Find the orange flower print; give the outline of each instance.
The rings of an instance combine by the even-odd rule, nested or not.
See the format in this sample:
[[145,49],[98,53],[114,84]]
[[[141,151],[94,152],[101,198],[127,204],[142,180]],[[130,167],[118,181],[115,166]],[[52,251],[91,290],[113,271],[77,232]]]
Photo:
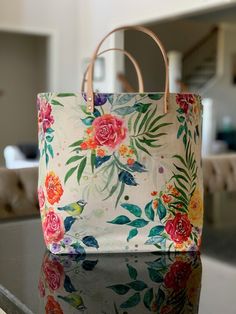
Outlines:
[[47,298],[47,303],[45,307],[45,313],[48,314],[63,314],[63,312],[60,305],[54,298],[54,297],[49,295]]
[[135,161],[134,159],[130,158],[127,159],[127,164],[129,165],[133,165]]
[[88,148],[92,149],[96,149],[97,147],[97,143],[93,140],[95,139],[89,138],[87,141]]
[[119,152],[121,156],[124,156],[128,151],[128,147],[126,145],[122,144],[119,148]]
[[52,205],[59,202],[60,199],[64,191],[63,190],[59,177],[52,171],[51,171],[46,175],[45,185],[47,193],[47,198],[48,202]]
[[87,142],[83,142],[80,144],[80,148],[83,150],[87,150],[88,149],[88,145]]
[[97,148],[97,156],[102,157],[106,156],[105,155],[105,151],[103,149],[99,148],[98,150]]
[[178,197],[180,194],[180,192],[175,188],[172,189],[172,194],[176,197]]
[[163,193],[162,199],[163,197],[163,201],[166,203],[169,203],[171,201],[172,197],[170,195],[164,194]]
[[86,132],[87,134],[91,134],[92,132],[92,128],[87,128]]
[[151,194],[151,196],[156,196],[157,195],[157,191],[152,191]]
[[153,199],[152,205],[153,209],[157,209],[158,205],[158,201],[156,198],[154,201]]

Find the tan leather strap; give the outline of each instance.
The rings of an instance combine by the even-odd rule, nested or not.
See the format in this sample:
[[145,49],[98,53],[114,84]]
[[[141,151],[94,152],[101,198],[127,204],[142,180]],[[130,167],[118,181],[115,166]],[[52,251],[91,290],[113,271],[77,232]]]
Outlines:
[[142,32],[146,34],[152,38],[156,43],[160,49],[163,57],[164,59],[166,74],[165,79],[165,85],[164,106],[164,112],[166,113],[168,108],[169,90],[169,77],[168,60],[166,52],[164,47],[160,40],[155,33],[148,29],[148,28],[141,26],[122,26],[124,27],[119,27],[108,33],[100,42],[95,50],[91,59],[91,63],[90,63],[88,71],[87,90],[87,111],[92,112],[93,112],[94,108],[94,104],[93,81],[93,77],[94,63],[100,48],[104,41],[113,33],[117,31],[124,30],[134,30]]
[[[118,48],[109,48],[111,49],[107,49],[99,53],[96,57],[98,57],[107,52],[112,51],[117,51],[121,52],[127,56],[134,66],[137,75],[139,88],[139,93],[144,93],[144,88],[143,79],[140,67],[136,59],[128,52],[122,49]],[[87,81],[86,79],[89,67],[89,64],[87,68],[85,71],[82,82],[81,89],[82,93],[84,90],[86,80]]]

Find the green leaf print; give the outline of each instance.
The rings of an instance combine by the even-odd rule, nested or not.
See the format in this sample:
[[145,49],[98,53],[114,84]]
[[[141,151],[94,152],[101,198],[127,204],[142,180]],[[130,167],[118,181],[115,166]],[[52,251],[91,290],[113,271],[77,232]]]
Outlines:
[[112,221],[108,221],[108,223],[116,224],[120,225],[127,224],[131,221],[130,220],[127,216],[121,215],[117,217],[113,220]]
[[145,293],[143,298],[143,302],[146,308],[150,310],[151,310],[151,305],[154,297],[153,288],[148,289]]
[[127,238],[127,242],[130,242],[128,241],[135,237],[138,233],[138,231],[135,227],[135,229],[131,229],[129,233]]
[[163,276],[161,272],[156,270],[152,268],[148,268],[148,271],[150,279],[154,282],[159,283],[163,282]]
[[151,104],[152,103],[144,103],[146,104],[142,103],[137,103],[133,106],[137,112],[146,113],[146,112]]
[[81,161],[77,171],[77,181],[79,185],[80,183],[80,181],[84,170],[86,165],[87,159],[87,157],[83,157],[85,158],[81,160],[83,161]]
[[128,224],[130,226],[137,228],[141,228],[147,225],[149,222],[143,219],[137,219],[133,221]]
[[51,102],[52,105],[56,106],[60,106],[64,107],[64,105],[58,101],[54,99],[52,99]]
[[130,308],[135,306],[139,304],[141,300],[140,293],[138,292],[133,295],[125,302],[120,305],[120,308]]
[[163,94],[155,93],[152,93],[148,94],[148,97],[153,100],[160,100],[163,96]]
[[107,286],[109,287],[106,287],[111,289],[116,293],[120,295],[125,295],[130,289],[130,287],[126,285],[120,284],[116,284],[118,285]]
[[166,216],[167,212],[167,211],[164,205],[163,204],[161,199],[159,199],[158,202],[157,214],[158,214],[160,220],[161,220]]
[[80,120],[87,126],[91,126],[95,118],[90,116],[87,117]]
[[152,207],[152,201],[148,203],[145,207],[145,213],[148,219],[152,221],[154,221],[154,215],[155,217],[154,211]]
[[133,107],[129,106],[125,106],[125,107],[118,108],[112,111],[121,116],[123,116],[128,115],[136,111],[137,110]]
[[127,265],[127,266],[130,278],[134,280],[136,280],[138,274],[136,269],[132,266],[128,264]]
[[125,94],[123,95],[122,95],[116,99],[115,104],[116,105],[122,105],[128,102],[137,95],[133,94]]
[[56,95],[58,96],[56,97],[67,97],[76,96],[76,94],[72,93],[60,93]]
[[144,282],[139,280],[135,280],[135,281],[125,284],[134,290],[137,291],[142,291],[148,287]]
[[74,167],[68,170],[66,174],[64,179],[64,183],[68,182],[67,181],[76,170],[77,168],[77,166]]
[[136,205],[133,204],[123,203],[122,202],[121,207],[122,207],[127,210],[131,213],[137,217],[141,217],[142,211],[140,207]]
[[156,226],[152,228],[149,233],[148,237],[151,237],[159,235],[164,231],[164,226]]
[[67,165],[74,162],[79,160],[83,158],[85,156],[81,156],[75,155],[77,156],[73,156],[67,160],[66,165]]

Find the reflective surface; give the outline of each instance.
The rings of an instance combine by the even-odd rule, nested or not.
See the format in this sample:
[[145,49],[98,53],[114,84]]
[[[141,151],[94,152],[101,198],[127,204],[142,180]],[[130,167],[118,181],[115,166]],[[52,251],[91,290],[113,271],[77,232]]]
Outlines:
[[[95,314],[153,313],[170,314],[180,313],[219,314],[235,314],[236,266],[235,268],[236,252],[234,242],[235,228],[209,228],[206,224],[203,239],[202,256],[188,253],[176,254],[140,254],[118,255],[56,256],[46,252],[42,236],[41,223],[39,219],[30,219],[0,224],[0,305],[7,313],[64,314],[76,313]],[[1,288],[1,284],[6,289]]]
[[105,314],[118,313],[179,313],[194,314],[198,313],[202,269],[199,254],[195,253],[177,254],[125,254],[111,255],[67,256],[56,256],[46,252],[43,260],[39,283],[39,290],[42,300],[41,309],[41,313],[55,313],[52,311],[58,311],[58,313],[77,313],[80,311],[87,313],[101,313]]

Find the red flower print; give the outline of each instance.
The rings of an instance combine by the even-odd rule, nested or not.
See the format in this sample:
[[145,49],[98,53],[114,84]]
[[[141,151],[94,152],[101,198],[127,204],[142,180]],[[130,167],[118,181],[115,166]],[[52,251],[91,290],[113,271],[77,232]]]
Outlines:
[[134,159],[130,158],[127,159],[127,164],[129,165],[133,165],[135,161]]
[[45,313],[48,314],[63,314],[63,312],[59,303],[55,300],[53,296],[48,296],[47,299],[47,303],[45,307]]
[[60,199],[64,191],[63,190],[59,177],[52,171],[51,171],[46,175],[45,185],[47,193],[47,198],[49,203],[52,205],[55,203],[59,202]]
[[63,223],[59,215],[58,215],[54,212],[53,208],[49,208],[49,210],[46,215],[42,225],[43,225],[43,229],[44,237],[46,244],[50,244],[56,242],[58,242],[63,239],[64,233],[65,233]]
[[184,112],[186,114],[188,113],[189,109],[195,102],[195,98],[193,94],[177,94],[176,97],[176,101],[177,103]]
[[173,314],[173,307],[169,305],[166,305],[161,309],[160,314]]
[[47,129],[51,127],[51,126],[54,122],[54,118],[51,114],[52,110],[51,106],[48,102],[43,99],[40,102],[38,117],[38,120],[41,125],[42,123],[43,132],[45,133]]
[[40,186],[38,189],[38,197],[39,205],[40,209],[43,208],[43,207],[45,203],[45,197],[44,192],[42,187]]
[[151,194],[151,196],[156,196],[157,195],[157,191],[152,191]]
[[177,261],[172,265],[171,266],[169,271],[166,275],[164,279],[164,283],[167,288],[170,288],[177,292],[181,289],[185,288],[186,286],[187,281],[192,271],[191,266],[189,263],[181,261]]
[[44,297],[45,295],[45,288],[42,280],[40,279],[38,286],[39,292],[41,297]]
[[117,117],[110,114],[106,114],[104,115],[96,118],[93,122],[94,141],[95,141],[97,145],[102,146],[107,146],[111,148],[114,148],[124,140],[126,136],[126,133],[127,129],[125,128],[123,120]]
[[187,215],[188,214],[183,214],[177,213],[174,219],[170,220],[167,221],[165,228],[166,231],[170,236],[173,241],[180,244],[184,242],[185,241],[187,241],[191,233],[192,229],[192,227]]
[[63,282],[64,276],[64,270],[62,265],[56,260],[51,260],[48,258],[46,258],[43,263],[43,272],[45,276],[45,280],[47,283],[50,289],[54,291],[60,288],[60,287]]
[[163,197],[163,201],[166,203],[169,203],[171,201],[172,197],[170,195],[164,194],[163,193],[162,199]]

